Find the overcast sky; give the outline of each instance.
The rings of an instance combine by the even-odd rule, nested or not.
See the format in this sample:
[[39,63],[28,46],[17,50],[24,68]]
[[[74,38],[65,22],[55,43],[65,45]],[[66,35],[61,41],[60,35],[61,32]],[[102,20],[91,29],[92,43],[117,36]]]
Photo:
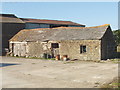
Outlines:
[[64,20],[76,22],[81,24],[85,24],[85,25],[90,27],[91,26],[95,26],[105,24],[110,24],[113,30],[119,29],[118,28],[118,3],[116,2],[5,2],[3,3],[2,4],[2,11],[0,13],[14,14],[19,17],[24,18],[30,18],[45,19],[62,20]]

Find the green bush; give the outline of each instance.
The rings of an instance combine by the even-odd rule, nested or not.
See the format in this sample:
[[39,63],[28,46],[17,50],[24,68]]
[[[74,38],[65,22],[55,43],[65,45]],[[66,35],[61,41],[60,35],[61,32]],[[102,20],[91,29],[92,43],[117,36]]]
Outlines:
[[113,33],[115,37],[115,42],[116,40],[117,45],[120,45],[120,29],[118,30],[114,30]]

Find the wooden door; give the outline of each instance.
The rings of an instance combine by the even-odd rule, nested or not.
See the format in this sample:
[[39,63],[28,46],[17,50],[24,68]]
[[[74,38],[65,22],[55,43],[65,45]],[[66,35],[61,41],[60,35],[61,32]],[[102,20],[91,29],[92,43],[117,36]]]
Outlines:
[[26,44],[24,43],[15,43],[13,46],[13,52],[14,56],[26,56]]

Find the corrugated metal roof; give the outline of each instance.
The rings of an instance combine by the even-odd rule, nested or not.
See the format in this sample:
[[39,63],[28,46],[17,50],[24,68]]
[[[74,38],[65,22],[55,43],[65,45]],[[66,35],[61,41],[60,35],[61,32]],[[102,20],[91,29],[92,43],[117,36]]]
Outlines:
[[0,22],[3,23],[26,23],[21,20],[22,19],[17,18],[14,14],[0,14]]
[[50,28],[46,28],[32,29],[28,29],[22,30],[15,35],[10,41],[40,41],[53,40],[57,41],[64,40],[97,40],[101,39],[103,35],[104,35],[106,31],[109,26],[110,25],[106,24],[104,25],[93,27],[66,27]]
[[52,20],[38,19],[30,19],[26,18],[22,18],[20,19],[27,23],[37,23],[50,24],[56,24],[69,25],[73,25],[82,26],[86,26],[81,24],[80,24],[70,21],[62,21],[56,20]]

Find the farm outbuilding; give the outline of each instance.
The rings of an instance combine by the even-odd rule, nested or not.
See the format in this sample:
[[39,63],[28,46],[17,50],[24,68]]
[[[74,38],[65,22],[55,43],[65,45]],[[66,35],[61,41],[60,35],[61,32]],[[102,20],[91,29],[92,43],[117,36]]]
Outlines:
[[9,39],[11,38],[22,29],[26,28],[25,27],[25,23],[20,19],[13,14],[0,14],[0,23],[2,31],[1,29],[2,36],[1,34],[2,41],[1,44],[2,45],[2,49],[1,48],[0,50],[2,50],[2,52],[3,56],[5,53],[5,49],[8,48],[9,48]]
[[116,52],[116,44],[114,40],[114,37],[109,24],[106,24],[104,25],[92,27],[67,27],[49,28],[30,29],[28,30],[26,29],[19,32],[12,38],[9,40],[10,48],[11,55],[17,56],[30,57],[43,57],[44,53],[45,54],[49,55],[50,58],[52,58],[58,55],[60,55],[60,59],[61,58],[65,55],[67,55],[69,59],[89,60],[100,60],[104,59],[115,58]]
[[57,20],[53,20],[41,19],[37,19],[23,18],[19,18],[25,22],[25,29],[29,29],[42,28],[49,28],[62,27],[85,27],[85,25],[76,23],[71,21],[67,21]]
[[0,55],[4,55],[6,54],[6,50],[8,50],[9,46],[9,39],[11,38],[17,33],[21,30],[24,29],[28,29],[43,28],[47,28],[62,27],[60,26],[65,27],[85,27],[85,25],[79,24],[71,21],[67,21],[53,20],[37,19],[20,18],[19,19],[16,15],[12,14],[0,14],[0,24],[2,28],[1,27],[2,31],[1,29],[1,34],[0,36],[2,40],[1,41],[3,42],[0,42],[2,46],[0,49],[1,50],[0,53],[1,51]]

